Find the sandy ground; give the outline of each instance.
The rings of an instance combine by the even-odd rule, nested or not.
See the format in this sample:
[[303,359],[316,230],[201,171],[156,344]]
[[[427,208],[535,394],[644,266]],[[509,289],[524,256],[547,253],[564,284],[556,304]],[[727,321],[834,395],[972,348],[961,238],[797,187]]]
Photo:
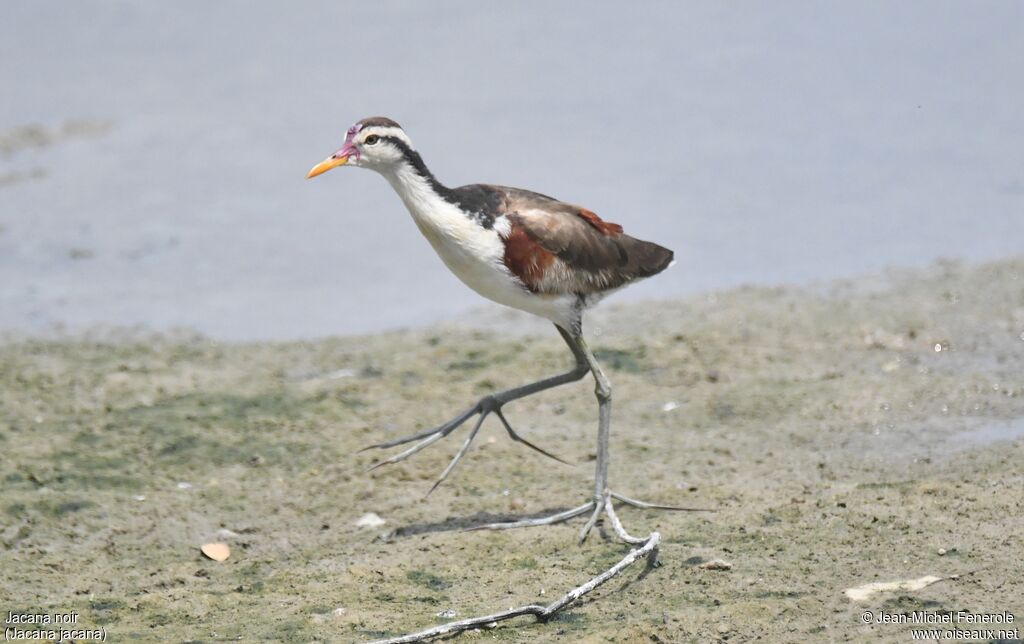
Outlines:
[[[444,610],[462,617],[550,599],[621,558],[624,547],[597,534],[581,546],[574,539],[580,523],[501,533],[452,530],[497,516],[513,517],[580,504],[589,490],[597,415],[590,380],[509,405],[508,418],[530,439],[577,464],[563,467],[507,440],[496,420],[488,420],[473,451],[429,499],[423,496],[461,442],[464,430],[402,464],[365,473],[377,455],[357,448],[442,421],[485,393],[560,371],[570,360],[555,332],[523,333],[517,318],[495,317],[488,330],[449,327],[289,344],[223,344],[196,337],[120,332],[46,341],[10,338],[0,347],[0,544],[0,610],[21,613],[79,613],[78,628],[104,626],[110,639],[362,641],[437,624]],[[1024,621],[1024,474],[1024,258],[977,266],[950,263],[810,288],[749,288],[656,304],[610,307],[591,322],[592,340],[614,383],[612,482],[619,491],[651,500],[717,508],[713,513],[668,513],[624,509],[620,514],[633,533],[662,532],[661,567],[642,577],[639,565],[546,625],[526,619],[462,637],[471,641],[909,641],[909,626],[861,623],[862,611],[1008,611]],[[842,594],[849,586],[929,576],[953,577],[916,591],[888,592],[857,604]],[[233,553],[224,564],[202,558],[198,547],[210,541],[227,541]],[[388,522],[373,529],[354,525],[368,511]],[[718,557],[734,565],[729,571],[706,570],[699,564]]]

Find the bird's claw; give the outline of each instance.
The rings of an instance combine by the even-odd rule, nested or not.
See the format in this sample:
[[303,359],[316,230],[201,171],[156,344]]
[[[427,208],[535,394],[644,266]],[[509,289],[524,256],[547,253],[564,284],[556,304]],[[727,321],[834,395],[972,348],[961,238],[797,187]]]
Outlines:
[[590,516],[579,533],[579,540],[582,544],[602,515],[606,515],[619,539],[627,543],[640,543],[645,540],[633,537],[625,531],[614,510],[614,501],[644,509],[651,509],[677,511],[717,511],[710,508],[693,508],[650,503],[634,499],[607,489],[603,494],[582,505],[575,508],[544,517],[525,519],[517,521],[486,524],[470,528],[470,530],[496,530],[549,525],[563,522],[590,512]]
[[373,449],[385,449],[417,441],[414,445],[397,454],[377,462],[369,467],[369,472],[385,465],[393,464],[404,460],[455,431],[475,414],[479,416],[463,445],[455,455],[426,495],[431,493],[443,482],[466,453],[477,434],[485,418],[492,413],[498,417],[510,438],[550,458],[566,464],[570,463],[525,439],[514,430],[502,411],[502,407],[505,403],[491,394],[480,399],[476,404],[442,425],[404,437],[368,446],[359,451],[361,452]]

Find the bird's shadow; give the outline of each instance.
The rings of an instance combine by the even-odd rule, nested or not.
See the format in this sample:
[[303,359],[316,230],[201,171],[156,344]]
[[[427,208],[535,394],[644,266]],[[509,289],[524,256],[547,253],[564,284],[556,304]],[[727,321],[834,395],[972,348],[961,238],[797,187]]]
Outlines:
[[380,540],[389,541],[421,535],[446,532],[467,531],[490,524],[543,518],[566,511],[568,507],[558,507],[527,514],[497,513],[484,511],[465,516],[449,517],[442,521],[410,524],[397,527],[391,531],[381,535]]

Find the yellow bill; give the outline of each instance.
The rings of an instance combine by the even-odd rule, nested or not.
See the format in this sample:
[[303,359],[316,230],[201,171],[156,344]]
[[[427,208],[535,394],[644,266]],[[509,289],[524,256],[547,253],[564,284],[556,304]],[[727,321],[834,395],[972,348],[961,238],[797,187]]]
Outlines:
[[308,173],[306,177],[308,179],[315,177],[336,167],[346,164],[348,160],[348,156],[344,156],[336,157],[332,156],[314,166]]

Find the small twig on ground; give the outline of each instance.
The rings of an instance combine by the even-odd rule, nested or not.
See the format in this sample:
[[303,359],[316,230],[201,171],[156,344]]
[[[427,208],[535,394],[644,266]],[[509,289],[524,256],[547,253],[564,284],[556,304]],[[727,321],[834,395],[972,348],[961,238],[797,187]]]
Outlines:
[[659,532],[653,532],[644,539],[639,539],[629,536],[622,527],[608,501],[606,507],[617,535],[625,541],[643,545],[633,550],[609,569],[585,583],[571,590],[552,603],[545,606],[536,604],[528,605],[489,615],[470,618],[449,623],[407,635],[375,641],[370,644],[400,644],[416,642],[490,625],[501,621],[532,614],[538,621],[545,621],[583,596],[613,578],[638,559],[648,557],[648,565],[654,565],[660,538]]

